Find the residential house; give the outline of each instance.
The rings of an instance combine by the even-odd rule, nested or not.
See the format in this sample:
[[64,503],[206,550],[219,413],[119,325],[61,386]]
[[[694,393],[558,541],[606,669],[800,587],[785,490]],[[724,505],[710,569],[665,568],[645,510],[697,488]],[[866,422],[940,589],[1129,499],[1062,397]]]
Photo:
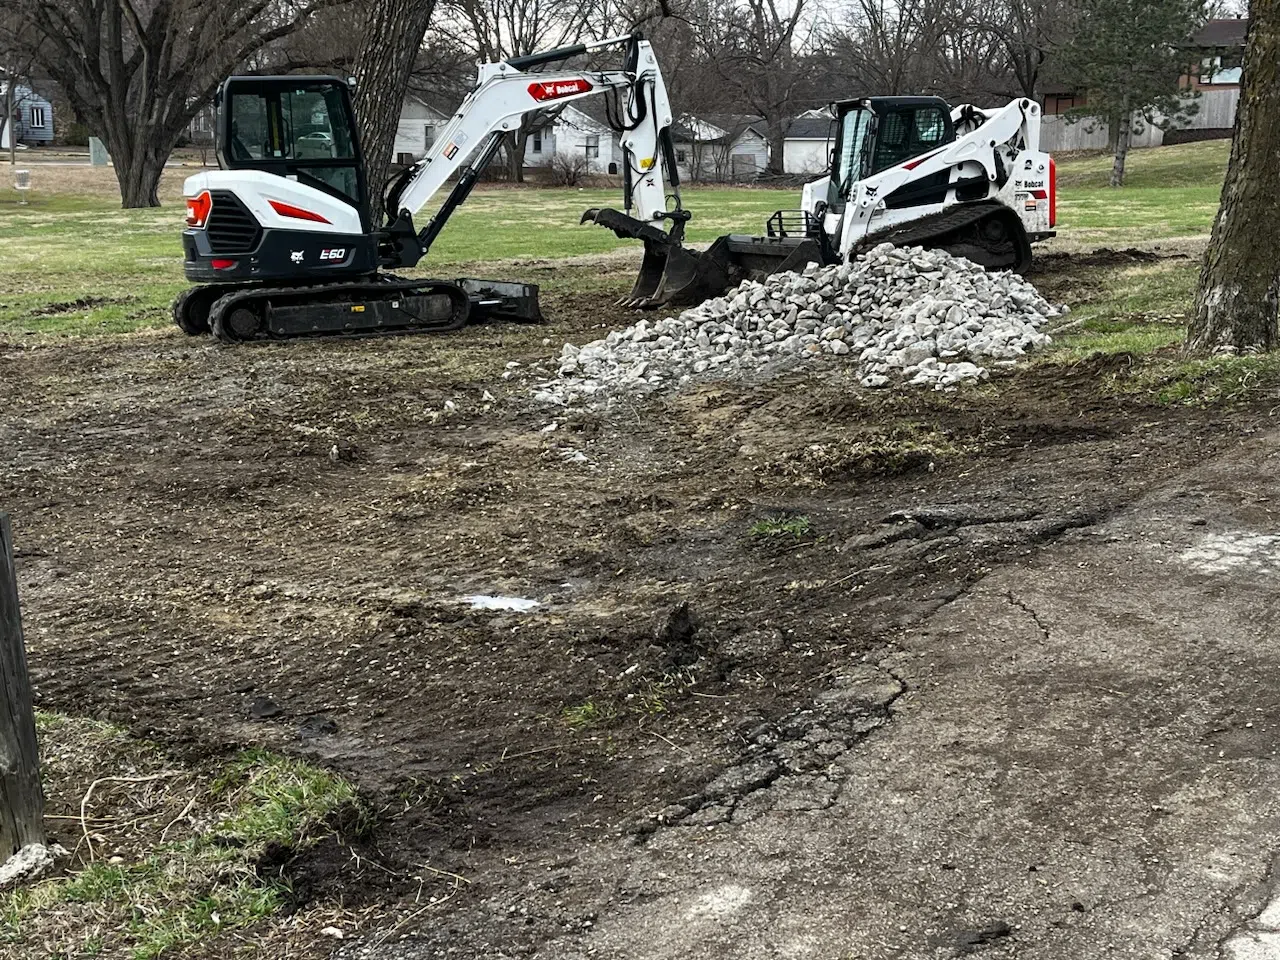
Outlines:
[[[1142,123],[1140,132],[1132,146],[1140,147],[1198,140],[1230,137],[1234,127],[1248,23],[1246,18],[1209,19],[1186,45],[1188,69],[1179,80],[1179,88],[1196,92],[1195,112],[1181,128],[1168,130]],[[1110,134],[1102,124],[1087,120],[1068,124],[1062,114],[1088,106],[1087,91],[1062,86],[1049,85],[1043,96],[1042,148],[1052,151],[1107,148]]]
[[586,157],[589,172],[595,174],[620,175],[623,158],[619,137],[609,124],[603,102],[598,97],[567,104],[562,110],[546,114],[534,120],[534,126],[526,143],[525,168],[545,168],[550,166],[558,153]]
[[[13,87],[14,114],[4,125],[4,129],[0,136],[0,149],[8,150],[14,136],[17,143],[33,146],[47,145],[52,142],[54,134],[54,116],[51,102],[38,94],[29,86],[17,82]],[[10,80],[0,80],[0,108],[8,103]]]
[[1187,87],[1199,90],[1239,88],[1249,20],[1242,18],[1208,20],[1191,42],[1191,49],[1199,55],[1198,70],[1191,72],[1185,79]]
[[[534,118],[534,127],[526,143],[525,168],[543,168],[549,166],[557,152],[585,156],[591,173],[614,174],[620,173],[621,149],[617,136],[608,124],[602,107],[598,113],[585,103],[577,103]],[[407,164],[421,158],[435,143],[443,128],[452,117],[453,110],[442,105],[432,105],[412,96],[406,99],[399,119],[393,152],[398,163]]]
[[754,180],[768,167],[769,147],[766,129],[761,118],[747,115],[713,114],[702,117],[686,114],[679,118],[671,130],[677,168],[682,180],[699,181],[735,181]]
[[432,105],[412,95],[405,99],[399,119],[392,153],[398,163],[407,165],[423,157],[434,144],[440,131],[451,117],[451,110],[447,110],[438,105]]
[[810,111],[790,121],[783,141],[784,153],[783,171],[789,174],[820,176],[829,170],[831,152],[833,148],[836,134],[836,122],[828,111]]

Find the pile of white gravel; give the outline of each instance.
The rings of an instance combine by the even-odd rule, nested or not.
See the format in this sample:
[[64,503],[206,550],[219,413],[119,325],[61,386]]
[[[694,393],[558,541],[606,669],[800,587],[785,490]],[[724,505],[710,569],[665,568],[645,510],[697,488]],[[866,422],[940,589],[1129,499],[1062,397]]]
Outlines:
[[944,390],[989,376],[984,363],[1008,364],[1051,341],[1039,327],[1068,310],[1047,303],[1030,283],[1013,273],[987,273],[981,266],[942,251],[882,244],[852,263],[823,267],[811,263],[802,273],[778,273],[761,282],[746,281],[729,293],[657,322],[646,319],[584,346],[564,345],[557,379],[537,385],[535,399],[562,406],[585,400],[601,402],[623,393],[650,392],[697,379],[738,377],[764,368],[780,370],[807,358],[842,355],[857,364],[862,385],[880,388],[899,381]]

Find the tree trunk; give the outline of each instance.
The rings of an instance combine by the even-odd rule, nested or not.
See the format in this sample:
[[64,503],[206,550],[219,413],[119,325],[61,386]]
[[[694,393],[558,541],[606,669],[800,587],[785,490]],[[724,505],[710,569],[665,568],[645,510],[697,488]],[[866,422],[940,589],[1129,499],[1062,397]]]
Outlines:
[[1130,148],[1132,129],[1132,115],[1127,110],[1127,101],[1125,102],[1126,112],[1121,115],[1118,125],[1113,166],[1110,178],[1110,187],[1122,187],[1124,183],[1125,168],[1127,156]]
[[1220,205],[1204,258],[1193,317],[1188,330],[1187,349],[1196,352],[1247,352],[1273,349],[1278,341],[1277,308],[1280,296],[1280,210],[1280,68],[1280,0],[1254,0],[1250,5],[1250,19],[1234,139]]
[[523,122],[511,135],[509,156],[510,182],[525,183],[524,170],[530,132]]
[[[372,219],[376,228],[383,220],[382,195],[390,165],[396,132],[411,71],[435,6],[435,0],[370,0],[364,25],[363,39],[356,57],[355,75],[357,84],[354,103],[365,158]],[[399,211],[388,211],[391,217]]]
[[769,153],[767,164],[767,169],[771,174],[780,175],[785,172],[785,136],[784,121],[780,118],[775,122],[767,123],[767,130]]
[[115,159],[117,155],[112,153],[114,168],[121,193],[122,207],[126,209],[161,206],[157,191],[164,169],[165,159],[172,150],[171,146],[163,154],[150,147],[124,154],[128,159],[125,163]]
[[4,116],[0,118],[0,141],[2,141],[4,130],[14,127],[10,131],[9,161],[11,167],[16,167],[16,127],[12,123],[14,107],[16,76],[11,75],[11,79],[7,86],[4,104]]
[[33,704],[22,633],[10,528],[7,516],[0,514],[0,689],[4,690],[0,698],[0,863],[26,846],[45,843],[42,793]]

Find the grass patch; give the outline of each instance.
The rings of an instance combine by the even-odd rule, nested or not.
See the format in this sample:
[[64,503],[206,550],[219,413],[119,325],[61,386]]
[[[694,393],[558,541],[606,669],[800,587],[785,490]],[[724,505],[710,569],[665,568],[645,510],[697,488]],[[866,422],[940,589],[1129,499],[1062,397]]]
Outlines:
[[1123,245],[1207,234],[1217,210],[1230,147],[1229,140],[1185,144],[1131,151],[1126,166],[1126,185],[1120,189],[1108,187],[1112,158],[1109,153],[1065,158],[1058,165],[1059,232],[1063,237],[1088,244]]
[[811,520],[805,515],[788,514],[775,517],[766,518],[755,521],[749,529],[749,536],[758,539],[769,539],[784,537],[800,538],[810,533],[812,528]]
[[592,726],[606,719],[606,711],[594,702],[590,701],[574,706],[566,706],[562,712],[562,719],[571,728],[580,729]]
[[[149,782],[159,786],[122,797],[124,808],[141,823],[156,823],[157,839],[127,856],[111,855],[111,838],[97,837],[96,859],[67,875],[5,892],[0,898],[0,952],[7,956],[71,957],[104,955],[133,957],[142,960],[170,955],[210,936],[257,923],[272,915],[288,897],[285,880],[259,876],[254,865],[269,842],[302,849],[331,832],[330,822],[340,813],[359,807],[354,789],[343,779],[299,761],[257,750],[244,753],[211,777],[162,772]],[[109,751],[120,747],[124,733],[106,725],[42,714],[36,719],[46,754],[73,739],[79,747]],[[150,769],[157,755],[154,747],[134,741],[135,758],[142,769]],[[115,823],[120,815],[91,822]],[[49,758],[56,772],[59,756]]]

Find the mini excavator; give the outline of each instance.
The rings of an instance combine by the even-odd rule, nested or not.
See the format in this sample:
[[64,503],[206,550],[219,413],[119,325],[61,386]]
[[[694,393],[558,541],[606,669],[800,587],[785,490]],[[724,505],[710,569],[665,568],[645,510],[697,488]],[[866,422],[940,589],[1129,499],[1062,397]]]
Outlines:
[[[187,226],[183,234],[185,276],[198,284],[179,295],[173,306],[174,321],[187,334],[211,333],[224,343],[303,337],[380,335],[452,330],[483,314],[533,323],[541,319],[536,285],[489,280],[403,279],[387,271],[413,267],[425,256],[454,211],[463,203],[508,132],[528,113],[555,108],[589,96],[605,95],[608,119],[621,138],[624,210],[594,209],[583,217],[645,242],[645,281],[637,284],[631,298],[638,307],[697,301],[723,288],[723,276],[704,289],[697,255],[681,246],[689,213],[682,208],[670,131],[671,108],[653,47],[637,34],[569,46],[479,66],[477,83],[425,156],[390,182],[384,196],[387,223],[371,223],[366,171],[348,84],[339,78],[318,76],[231,77],[219,88],[216,143],[219,168],[186,179]],[[624,49],[624,67],[611,71],[533,72],[537,68],[608,47]],[[444,201],[420,230],[413,218],[456,175]]]

